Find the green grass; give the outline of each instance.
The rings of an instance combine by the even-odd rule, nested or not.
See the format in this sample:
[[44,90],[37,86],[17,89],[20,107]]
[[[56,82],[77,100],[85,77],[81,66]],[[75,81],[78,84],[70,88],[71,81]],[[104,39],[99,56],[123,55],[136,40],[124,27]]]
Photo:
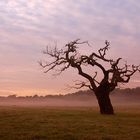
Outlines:
[[58,107],[36,107],[38,108],[32,107],[16,107],[0,107],[0,140],[140,140],[140,113],[139,108],[121,108],[117,109],[116,115],[112,116],[100,115],[96,109],[92,108],[70,108]]

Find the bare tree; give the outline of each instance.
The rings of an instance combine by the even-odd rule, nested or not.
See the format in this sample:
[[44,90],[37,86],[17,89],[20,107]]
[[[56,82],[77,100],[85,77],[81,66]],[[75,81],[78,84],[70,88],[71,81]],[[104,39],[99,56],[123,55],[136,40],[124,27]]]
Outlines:
[[[54,59],[50,62],[45,62],[44,64],[41,60],[40,64],[45,70],[44,72],[46,73],[52,70],[56,70],[58,75],[59,74],[60,74],[67,69],[71,67],[77,69],[79,75],[80,75],[85,78],[88,82],[80,82],[75,85],[79,87],[77,88],[87,87],[91,90],[92,90],[96,97],[97,98],[100,109],[100,113],[103,114],[114,114],[113,106],[112,105],[109,96],[110,92],[114,90],[118,85],[118,83],[128,83],[130,79],[131,76],[138,71],[140,72],[140,66],[131,65],[125,64],[123,66],[119,66],[122,58],[119,58],[115,60],[106,58],[106,54],[109,48],[110,43],[107,41],[105,41],[105,47],[99,49],[97,53],[93,52],[89,55],[79,55],[78,50],[78,46],[82,44],[83,45],[89,45],[88,41],[84,42],[80,42],[78,38],[77,40],[71,42],[65,45],[64,49],[57,50],[57,45],[53,50],[49,50],[47,46],[46,50],[42,52]],[[95,71],[95,67],[99,68],[102,71],[103,75],[102,79],[98,82],[97,77],[98,73]],[[93,76],[92,74],[88,74],[83,68],[83,66],[91,66],[93,69]],[[109,64],[109,67],[107,68],[102,64],[105,63]]]

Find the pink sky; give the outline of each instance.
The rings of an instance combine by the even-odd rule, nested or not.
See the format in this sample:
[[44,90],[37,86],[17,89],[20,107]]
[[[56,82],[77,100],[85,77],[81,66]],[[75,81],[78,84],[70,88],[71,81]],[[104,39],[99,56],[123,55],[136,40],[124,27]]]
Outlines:
[[[91,50],[96,50],[104,45],[104,40],[109,40],[111,43],[110,55],[114,58],[121,57],[128,61],[131,64],[140,64],[140,24],[140,4],[139,0],[119,0],[115,1],[109,0],[60,0],[11,0],[1,0],[0,3],[0,62],[0,95],[7,95],[11,94],[24,95],[30,95],[37,94],[41,95],[50,94],[64,94],[72,91],[66,90],[65,84],[72,84],[74,80],[80,79],[75,70],[70,70],[55,78],[51,74],[45,75],[42,71],[37,62],[43,58],[41,51],[48,44],[53,46],[54,42],[57,42],[58,47],[64,46],[66,42],[80,38],[84,41],[87,40],[91,43],[93,47]],[[140,85],[140,74],[137,73],[125,87],[135,87]],[[87,51],[87,48],[82,48],[83,51]]]

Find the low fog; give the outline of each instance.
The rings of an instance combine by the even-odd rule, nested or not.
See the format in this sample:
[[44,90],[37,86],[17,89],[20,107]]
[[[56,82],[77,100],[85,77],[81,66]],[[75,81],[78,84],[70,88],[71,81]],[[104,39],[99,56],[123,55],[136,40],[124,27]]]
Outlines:
[[[16,95],[11,95],[7,97],[0,97],[0,106],[18,106],[35,107],[44,106],[65,107],[94,107],[98,106],[98,104],[96,98],[92,92],[90,91],[78,91],[78,92],[65,95],[56,95],[38,96],[38,95],[22,97],[16,97]],[[113,106],[140,106],[140,94],[139,90],[140,88],[138,88],[134,90],[127,89],[123,90],[117,90],[110,95],[110,96]]]

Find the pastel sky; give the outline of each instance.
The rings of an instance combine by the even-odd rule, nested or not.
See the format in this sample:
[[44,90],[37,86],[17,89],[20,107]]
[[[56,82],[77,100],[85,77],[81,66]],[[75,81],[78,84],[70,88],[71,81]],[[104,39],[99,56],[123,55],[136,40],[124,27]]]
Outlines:
[[[57,77],[50,76],[52,73],[45,75],[37,62],[43,58],[41,51],[47,45],[53,45],[56,41],[59,47],[63,46],[70,41],[79,38],[84,41],[87,40],[93,45],[93,51],[103,46],[105,40],[109,40],[111,44],[110,54],[115,58],[122,57],[131,64],[140,64],[140,0],[115,0],[117,1],[109,0],[0,0],[0,94],[5,96],[10,94],[27,95],[40,94],[38,95],[67,93],[71,91],[65,89],[65,85],[71,83],[79,78],[77,75],[76,71],[70,70]],[[125,87],[135,87],[140,85],[140,74],[136,74]],[[81,48],[86,51],[88,48]]]

